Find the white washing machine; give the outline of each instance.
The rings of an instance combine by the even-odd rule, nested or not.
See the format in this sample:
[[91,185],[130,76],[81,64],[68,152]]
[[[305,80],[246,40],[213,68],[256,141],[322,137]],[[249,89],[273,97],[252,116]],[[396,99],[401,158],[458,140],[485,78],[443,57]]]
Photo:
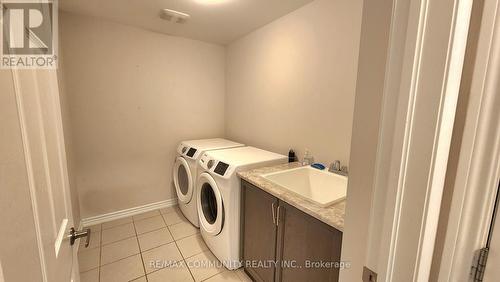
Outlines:
[[216,150],[230,148],[241,147],[245,145],[228,140],[219,138],[212,139],[191,140],[181,142],[177,149],[178,154],[173,167],[173,176],[174,184],[178,199],[179,208],[190,222],[197,227],[199,227],[197,206],[196,203],[196,181],[198,165],[197,164],[200,157],[206,152],[210,150]]
[[240,256],[240,207],[241,179],[236,175],[238,171],[250,169],[257,167],[268,166],[284,163],[289,159],[285,156],[253,147],[240,147],[242,148],[226,149],[204,153],[199,162],[200,167],[197,183],[197,201],[201,235],[213,254],[229,269],[235,269],[241,267]]

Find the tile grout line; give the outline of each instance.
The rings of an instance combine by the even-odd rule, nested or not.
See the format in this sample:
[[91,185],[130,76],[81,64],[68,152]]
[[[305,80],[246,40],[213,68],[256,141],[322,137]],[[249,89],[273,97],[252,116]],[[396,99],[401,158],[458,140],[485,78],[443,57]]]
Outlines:
[[138,232],[137,235],[138,237],[152,232],[160,230],[167,227],[168,226],[166,226],[152,230],[142,233],[139,234]]
[[141,253],[134,253],[136,254],[129,255],[127,256],[116,260],[102,265],[103,267],[123,260],[126,259],[130,258],[139,254]]
[[[163,217],[163,213],[162,215],[162,219],[164,222],[166,226],[165,227],[171,236],[173,241],[171,242],[166,243],[144,251],[145,252],[158,248],[162,246],[168,245],[174,243],[175,245],[175,240],[172,235]],[[166,267],[158,269],[151,271],[151,272],[146,274],[146,278],[148,281],[147,275],[160,271],[166,268]],[[175,261],[172,265],[175,263],[176,264],[181,261],[185,261],[183,259],[181,260]],[[141,248],[140,247],[141,257],[143,252]],[[180,254],[180,251],[178,247],[176,246]],[[181,252],[181,256],[182,258],[182,254]],[[170,266],[169,264],[167,267]],[[160,230],[159,228],[158,230]]]
[[[176,247],[182,258],[182,260],[184,263],[184,264],[193,280],[193,281],[197,281],[196,280],[194,277],[193,273],[192,273],[190,268],[189,268],[185,258],[180,249],[177,243],[177,239],[175,239],[171,232],[169,227],[166,222],[162,214],[163,222],[167,225],[167,229],[171,236]],[[174,225],[173,223],[172,225]]]
[[[183,259],[184,262],[187,269],[191,276],[193,280],[193,281],[197,281],[196,280],[192,272],[187,263],[185,259]],[[177,247],[177,244],[176,245]]]
[[125,238],[115,241],[109,242],[105,244],[102,244],[103,248],[105,246],[113,245],[112,244],[118,243],[122,241],[131,239],[132,238],[137,236],[134,236],[136,235]]
[[[217,273],[202,280],[201,281],[201,282],[206,281],[211,278],[228,271],[233,271],[226,269],[222,264],[222,271]],[[204,250],[199,254],[204,253],[208,251],[215,257],[217,261],[214,263],[219,263],[217,262],[223,263],[221,262],[220,262],[210,250],[209,248],[208,250]],[[239,278],[238,276],[238,280],[242,280]],[[192,257],[194,257],[193,255]]]
[[209,279],[211,279],[211,278],[223,273],[227,271],[228,270],[224,270],[224,271],[217,273],[202,280],[201,281],[201,282],[206,281]]
[[[167,230],[172,238],[172,240],[174,241],[163,244],[156,246],[153,248],[146,250],[143,251],[146,252],[172,243],[175,243],[175,239],[174,239],[172,234],[170,231],[168,224],[167,224],[163,215],[164,215],[159,209],[160,216],[165,225],[164,227],[154,230],[143,233],[142,235],[156,231],[160,230],[164,228]],[[158,269],[157,269],[150,272],[151,273],[146,273],[146,269],[145,271],[146,275],[146,280],[149,281],[148,277],[147,276],[151,274],[165,269],[166,267]],[[141,257],[142,259],[142,254],[143,252],[141,248],[140,247]],[[173,262],[176,264],[180,262],[181,260]],[[180,251],[176,244],[176,246],[180,254]],[[168,265],[167,267],[170,266],[172,265]],[[166,213],[164,214],[168,214],[170,213]],[[174,212],[169,212],[172,213]],[[181,256],[182,258],[182,253]]]
[[[137,233],[137,230],[135,226],[135,222],[141,221],[149,218],[156,217],[156,215],[151,217],[141,219],[136,221],[129,222],[106,229],[107,230],[108,230],[128,224],[132,224],[132,225],[134,229],[134,235],[126,238],[111,242],[104,244],[103,245],[101,240],[100,245],[101,249],[106,246],[121,242],[122,241],[129,240],[135,237],[139,247],[139,253],[133,254],[102,265],[99,262],[99,266],[104,266],[123,260],[134,256],[140,253],[141,257],[141,261],[143,262],[143,269],[145,269],[143,257],[142,259],[142,252],[143,253],[159,247],[169,244],[173,243],[174,241],[173,237],[172,236],[172,241],[167,243],[156,246],[150,249],[144,250],[142,250],[140,246],[140,242],[138,241],[138,237],[150,233],[163,229],[167,229],[170,235],[170,232],[168,226],[164,226],[158,229],[153,230],[140,234]],[[102,233],[101,231],[101,235],[102,237]]]
[[160,230],[167,227],[167,226],[162,227],[157,229],[152,230],[139,234],[138,234],[136,229],[135,226],[135,222],[130,222],[121,225],[112,227],[105,230],[110,230],[116,228],[114,227],[118,227],[129,224],[132,224],[134,228],[135,235],[125,238],[120,239],[115,241],[105,243],[105,244],[101,242],[102,245],[105,246],[119,242],[125,240],[135,237],[137,237],[150,233]]
[[[212,275],[202,280],[201,281],[201,282],[205,281],[225,272],[238,271],[236,270],[229,270],[222,266],[222,271]],[[188,257],[184,257],[184,256],[181,251],[181,255],[184,259],[184,261],[185,261],[190,258],[192,258],[200,254],[204,253],[208,251],[213,255],[213,254],[210,249],[206,248],[208,249],[203,250],[198,253],[192,255]],[[177,244],[177,241],[180,240],[198,235],[199,234],[198,232],[190,236],[179,238],[178,240],[174,240],[174,241],[180,253],[180,249]],[[188,266],[188,269],[194,281],[196,281],[196,280],[193,275],[190,268]],[[240,277],[235,273],[239,281],[242,281]],[[186,264],[187,266],[187,261]]]
[[[182,253],[177,243],[177,240],[174,238],[173,237],[171,233],[172,238],[175,240],[173,241],[176,247],[182,258],[183,263],[184,261],[185,266],[193,279],[193,281],[196,281],[193,274],[192,274],[191,270],[188,266],[187,261],[186,263],[186,259]],[[170,233],[170,230],[169,231]]]
[[[158,213],[157,215],[146,216],[148,217],[137,219],[138,220],[134,219],[134,216],[132,216],[132,221],[134,222],[138,221],[136,222],[140,221],[152,218],[152,217],[161,216],[163,215],[158,211],[160,210],[155,210],[159,212]],[[135,216],[137,216],[136,214]]]
[[[138,236],[146,234],[152,232],[157,231],[164,228],[168,227],[168,226],[165,221],[162,215],[160,213],[159,218],[160,216],[162,220],[165,225],[166,226],[162,226],[162,227],[151,230],[148,231],[140,234],[139,235],[136,228],[136,235]],[[144,220],[153,218],[154,217],[159,217],[157,216],[153,216],[151,217],[142,219],[137,221],[137,222]],[[136,221],[133,221],[134,225],[134,229],[135,227],[135,223]]]
[[135,225],[135,221],[133,221],[133,224],[134,230],[136,234],[136,240],[138,245],[140,258],[141,258],[142,266],[144,272],[144,276],[146,280],[146,281],[150,281],[148,279],[146,270],[144,260],[142,254],[141,246],[140,245],[137,232]]
[[[102,230],[107,230],[112,229],[116,227],[122,226],[130,223],[134,223],[134,222],[143,220],[148,219],[159,215],[154,215],[143,218],[136,220],[133,217],[138,215],[135,215],[133,216],[125,217],[123,218],[110,221],[102,223],[101,222]],[[114,221],[126,219],[127,218],[129,218],[133,221],[121,223],[117,225],[105,228],[103,227],[105,223],[113,222]],[[160,216],[164,215],[158,210]],[[141,214],[137,214],[139,215]]]
[[[199,231],[193,234],[175,239],[169,227],[183,223],[184,221],[177,222],[170,225],[168,225],[164,216],[165,215],[176,212],[174,210],[168,213],[163,213],[158,209],[158,214],[136,220],[132,216],[132,222],[128,222],[105,229],[101,223],[99,229],[100,232],[99,253],[99,261],[97,269],[98,271],[98,281],[101,281],[101,269],[103,265],[101,267],[103,247],[112,244],[129,239],[135,236],[139,249],[139,254],[141,258],[142,266],[145,275],[133,279],[144,278],[149,281],[148,275],[161,270],[164,270],[165,268],[158,269],[151,272],[147,273],[143,255],[144,253],[171,243],[175,243],[176,248],[182,258],[174,263],[179,263],[183,262],[193,280],[196,281],[196,280],[192,271],[187,264],[187,260],[205,252],[210,249],[202,250],[198,253],[185,257],[180,248],[177,242],[188,238],[198,236]],[[154,232],[164,229],[165,227],[172,238],[172,242],[161,244],[147,250],[143,250],[140,245],[139,236],[145,235]],[[135,235],[127,238],[105,244],[103,244],[103,232],[127,224],[132,223]],[[139,234],[135,223],[148,219],[159,216],[157,215],[159,214],[165,226]],[[222,271],[205,278],[200,281],[205,281],[223,273],[233,271],[228,270],[223,267]],[[137,255],[137,253],[106,264],[108,265],[127,258]],[[237,272],[239,270],[234,270],[234,273],[239,281],[244,281]]]
[[166,245],[168,245],[174,242],[175,241],[170,241],[172,242],[164,243],[163,243],[154,247],[148,249],[142,250],[139,251],[142,253],[148,252],[157,248],[162,247]]
[[133,221],[129,222],[126,222],[112,226],[105,228],[107,229],[102,228],[102,231],[108,230],[118,227],[131,223],[133,223]]
[[[135,231],[136,233],[135,235],[125,238],[119,240],[106,243],[107,244],[102,244],[102,246],[106,246],[119,242],[135,237],[139,237],[146,234],[161,230],[162,229],[167,228],[167,226],[152,230],[139,234]],[[126,223],[129,224],[133,224],[134,226],[134,231],[135,229],[135,225],[132,221],[131,223]]]
[[185,260],[182,259],[180,260],[175,261],[170,264],[169,264],[165,267],[157,269],[156,269],[153,271],[152,271],[145,276],[150,275],[159,271],[161,271],[167,269],[169,267],[175,265],[173,264],[178,264],[180,262]]
[[[98,224],[101,225],[101,230],[106,230],[114,228],[120,226],[137,221],[139,221],[153,217],[158,215],[148,216],[148,217],[136,220],[135,221],[133,217],[136,216],[141,215],[139,214],[135,215],[122,218],[109,221]],[[123,223],[113,226],[105,228],[104,227],[103,228],[104,224],[111,222],[125,219],[126,218],[131,218],[132,220],[131,222],[127,222]],[[165,213],[161,213],[161,211],[159,210],[155,210],[159,212],[159,215],[163,216],[163,215],[173,213],[174,211],[169,212]],[[177,206],[173,206],[171,207],[175,207]],[[90,226],[94,226],[96,225],[92,225]]]

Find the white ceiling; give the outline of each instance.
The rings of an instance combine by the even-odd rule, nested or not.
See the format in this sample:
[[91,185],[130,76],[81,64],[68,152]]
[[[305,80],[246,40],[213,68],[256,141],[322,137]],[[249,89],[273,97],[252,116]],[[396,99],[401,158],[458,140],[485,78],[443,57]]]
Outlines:
[[[139,27],[158,32],[216,43],[225,45],[274,20],[297,9],[314,0],[124,0],[64,0],[59,2],[59,8],[64,11],[100,18],[120,23]],[[185,24],[177,24],[163,20],[159,18],[160,10],[166,8],[190,14],[191,18]]]

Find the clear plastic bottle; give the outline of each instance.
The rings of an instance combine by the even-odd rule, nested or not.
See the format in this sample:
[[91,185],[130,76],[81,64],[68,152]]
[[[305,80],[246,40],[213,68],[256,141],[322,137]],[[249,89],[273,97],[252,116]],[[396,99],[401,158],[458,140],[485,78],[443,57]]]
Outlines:
[[314,163],[314,158],[310,153],[308,149],[306,149],[305,152],[303,160],[302,165],[310,165]]

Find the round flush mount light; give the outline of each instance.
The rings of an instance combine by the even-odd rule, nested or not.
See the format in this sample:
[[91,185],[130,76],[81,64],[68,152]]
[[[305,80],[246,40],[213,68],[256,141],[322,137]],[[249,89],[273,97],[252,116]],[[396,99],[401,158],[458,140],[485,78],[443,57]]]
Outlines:
[[193,1],[199,4],[206,5],[215,5],[227,3],[233,1],[231,0],[195,0]]

